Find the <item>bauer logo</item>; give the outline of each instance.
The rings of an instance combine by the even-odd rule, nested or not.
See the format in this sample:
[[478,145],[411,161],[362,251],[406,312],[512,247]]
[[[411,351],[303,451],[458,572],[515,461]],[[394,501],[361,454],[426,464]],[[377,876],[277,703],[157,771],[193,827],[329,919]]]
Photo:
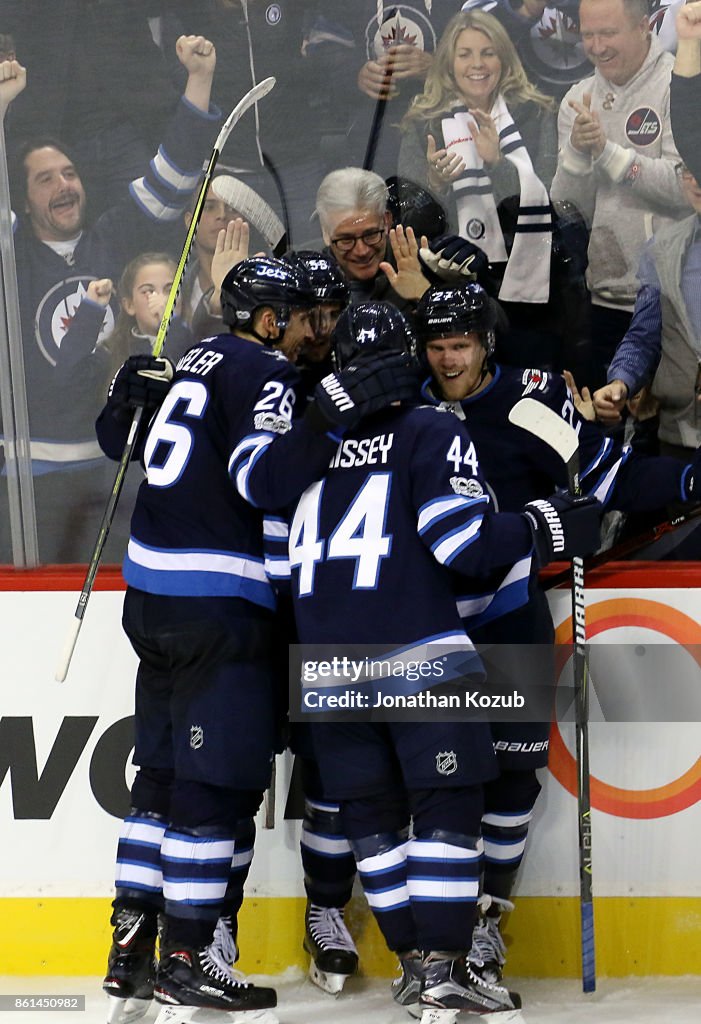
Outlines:
[[448,752],[439,752],[436,756],[436,769],[438,773],[445,776],[454,774],[457,770],[458,764],[456,755],[454,751]]
[[626,122],[625,131],[627,139],[635,146],[648,146],[655,142],[661,134],[661,120],[656,111],[649,107],[640,107],[630,114]]

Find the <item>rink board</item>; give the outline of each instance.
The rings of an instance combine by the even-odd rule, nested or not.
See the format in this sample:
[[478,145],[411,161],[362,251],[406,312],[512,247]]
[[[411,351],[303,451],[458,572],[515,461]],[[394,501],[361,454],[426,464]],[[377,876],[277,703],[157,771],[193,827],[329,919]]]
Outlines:
[[[3,698],[0,724],[0,816],[4,841],[0,877],[0,953],[6,974],[100,974],[109,942],[109,905],[116,838],[131,779],[131,721],[135,659],[120,629],[122,589],[117,572],[100,573],[66,683],[55,683],[54,672],[82,582],[82,572],[44,571],[35,573],[0,573],[0,601],[5,641],[0,659]],[[701,875],[698,871],[701,767],[698,721],[627,724],[593,722],[591,730],[594,880],[598,971],[604,975],[701,973]],[[518,887],[518,909],[506,926],[510,973],[538,977],[575,977],[579,970],[579,924],[572,728],[564,725],[554,737],[550,769],[541,773],[544,791],[538,802],[527,858]],[[657,569],[640,565],[592,575],[586,598],[593,643],[629,644],[637,652],[651,651],[655,643],[679,644],[694,671],[701,644],[701,572],[679,566]],[[291,767],[288,758],[278,758],[277,815],[274,830],[260,829],[241,922],[242,970],[275,974],[291,965],[306,965],[302,948],[303,890],[298,851],[300,822],[282,820]],[[367,974],[392,975],[395,968],[360,894],[354,899],[351,920]],[[553,612],[560,639],[567,640],[570,595],[563,591],[553,595]]]

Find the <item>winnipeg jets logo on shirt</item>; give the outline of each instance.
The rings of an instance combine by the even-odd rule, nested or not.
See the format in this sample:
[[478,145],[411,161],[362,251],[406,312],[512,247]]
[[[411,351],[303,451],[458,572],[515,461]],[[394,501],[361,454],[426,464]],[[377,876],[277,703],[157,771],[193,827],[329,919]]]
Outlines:
[[661,133],[661,119],[655,110],[649,107],[640,107],[630,114],[626,121],[625,130],[627,139],[634,145],[640,147],[649,146],[657,140]]
[[436,47],[436,36],[427,12],[427,3],[423,3],[391,5],[379,18],[375,16],[368,22],[366,30],[366,51],[368,60],[377,60],[391,47],[399,45],[411,45],[421,51],[434,52]]
[[[52,366],[56,365],[61,343],[66,332],[69,328],[78,307],[87,294],[87,286],[92,278],[82,275],[63,279],[46,293],[37,307],[34,323],[35,340],[44,357]],[[96,338],[97,342],[108,336],[114,329],[115,317],[112,308],[108,305],[105,309],[104,319],[99,333]]]

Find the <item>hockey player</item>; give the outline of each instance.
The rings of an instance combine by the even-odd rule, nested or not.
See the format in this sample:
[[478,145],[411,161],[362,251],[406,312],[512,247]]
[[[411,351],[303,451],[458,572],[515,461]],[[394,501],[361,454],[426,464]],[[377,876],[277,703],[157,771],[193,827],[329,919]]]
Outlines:
[[[449,570],[479,576],[532,557],[539,566],[552,560],[555,534],[561,535],[565,553],[592,551],[598,541],[598,503],[553,496],[547,516],[539,506],[526,506],[525,514],[495,514],[476,460],[461,460],[472,448],[465,426],[433,408],[396,406],[385,409],[345,435],[325,477],[305,490],[292,516],[289,534],[289,560],[297,628],[301,644],[337,644],[341,634],[345,643],[381,645],[386,657],[421,658],[427,644],[438,643],[444,669],[469,680],[474,650],[458,616]],[[482,859],[482,785],[498,773],[488,724],[481,722],[370,722],[361,716],[348,722],[311,722],[312,737],[326,796],[340,802],[343,831],[351,845],[368,901],[388,945],[404,962],[404,979],[395,995],[402,1004],[417,1004],[425,1022],[439,1011],[452,1021],[460,1010],[479,1013],[515,1008],[505,988],[486,984],[467,965]],[[334,344],[336,366],[344,368],[362,349],[412,351],[414,342],[405,319],[386,303],[366,303],[347,309],[338,321]],[[460,470],[453,469],[455,453],[460,452]]]
[[[274,592],[264,573],[261,507],[283,507],[324,471],[343,431],[360,417],[407,393],[397,360],[371,359],[349,375],[328,378],[298,424],[291,426],[298,375],[279,349],[291,349],[311,336],[308,313],[316,301],[307,276],[277,259],[257,258],[242,261],[225,279],[223,290],[224,319],[234,332],[205,340],[182,356],[164,400],[167,378],[162,360],[128,361],[117,376],[97,425],[99,442],[111,458],[120,453],[135,404],[160,405],[138,447],[147,475],[136,501],[124,574],[127,584],[122,624],[140,660],[136,688],[135,762],[139,767],[132,789],[132,811],[123,824],[118,847],[113,941],[104,988],[112,998],[110,1021],[127,1021],[144,1012],[150,998],[182,1010],[166,1019],[188,1021],[193,1006],[242,1013],[273,1008],[276,992],[237,979],[211,955],[210,946],[224,898],[233,857],[251,852],[245,827],[257,810],[269,781],[275,729],[272,669]],[[163,909],[164,926],[157,975],[153,958],[158,916]],[[255,1017],[257,1024],[275,1020],[265,1014]]]
[[[495,505],[501,512],[511,512],[567,483],[566,470],[559,456],[544,442],[509,422],[509,413],[514,404],[527,395],[555,411],[580,434],[581,487],[604,505],[625,510],[657,508],[666,502],[701,499],[701,489],[696,462],[686,465],[676,459],[639,457],[580,416],[563,378],[537,370],[505,368],[492,363],[494,313],[485,293],[476,283],[456,288],[430,288],[420,303],[415,316],[420,347],[432,375],[422,387],[423,397],[443,409],[452,410],[470,431],[471,444],[462,457],[463,466],[481,465]],[[509,899],[524,850],[534,804],[540,790],[535,769],[547,766],[549,723],[499,723],[491,724],[500,775],[486,784],[482,830],[485,852],[484,890],[470,958],[473,971],[492,984],[500,982],[506,950],[498,928],[502,911],[513,909]],[[554,669],[548,654],[555,635],[545,593],[538,587],[537,566],[528,555],[507,574],[498,574],[491,587],[461,589],[459,605],[464,625],[475,643],[498,644],[517,659],[521,644],[535,644],[544,675],[554,681]]]

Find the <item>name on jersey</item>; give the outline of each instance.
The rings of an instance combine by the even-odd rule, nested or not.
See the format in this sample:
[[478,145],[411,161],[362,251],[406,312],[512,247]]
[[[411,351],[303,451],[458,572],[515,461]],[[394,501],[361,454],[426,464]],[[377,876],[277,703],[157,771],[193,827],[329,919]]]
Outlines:
[[176,366],[176,370],[181,371],[186,371],[190,373],[203,376],[208,374],[223,358],[223,354],[212,350],[201,347],[197,347],[190,350],[179,360]]
[[360,467],[366,465],[387,464],[388,456],[393,444],[394,434],[390,433],[377,435],[371,438],[357,439],[346,439],[340,442],[338,449],[330,464],[329,469]]

